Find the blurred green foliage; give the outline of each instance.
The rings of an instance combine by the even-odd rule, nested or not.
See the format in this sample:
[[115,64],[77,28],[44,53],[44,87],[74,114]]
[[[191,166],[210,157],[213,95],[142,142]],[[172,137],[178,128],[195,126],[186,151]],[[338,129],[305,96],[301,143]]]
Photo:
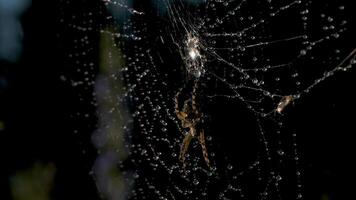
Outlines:
[[52,188],[54,184],[54,178],[56,171],[56,167],[52,164],[47,164],[37,163],[32,167],[25,170],[19,171],[14,175],[10,179],[10,183],[12,196],[14,200],[50,200],[50,193]]

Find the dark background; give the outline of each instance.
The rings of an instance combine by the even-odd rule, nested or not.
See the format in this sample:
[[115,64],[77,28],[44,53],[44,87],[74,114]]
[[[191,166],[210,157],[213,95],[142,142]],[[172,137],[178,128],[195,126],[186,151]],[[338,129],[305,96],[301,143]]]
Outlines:
[[[90,172],[97,153],[90,141],[90,137],[95,128],[96,121],[93,104],[84,103],[78,99],[78,89],[74,90],[72,86],[62,81],[61,76],[68,71],[68,65],[75,65],[66,59],[66,52],[71,50],[68,45],[74,36],[68,33],[63,37],[59,36],[62,26],[59,22],[59,16],[67,15],[62,12],[60,1],[35,1],[22,17],[22,21],[24,32],[23,55],[16,64],[0,61],[0,78],[6,82],[0,89],[0,120],[4,122],[5,128],[0,131],[0,199],[11,199],[10,179],[17,171],[29,168],[36,162],[53,163],[56,167],[55,183],[51,195],[53,199],[100,199],[95,184]],[[354,143],[353,136],[356,132],[355,125],[355,101],[356,72],[354,69],[346,73],[340,73],[322,84],[294,106],[289,122],[296,130],[301,158],[305,199],[321,199],[324,194],[330,199],[339,199],[354,198],[353,190],[355,170],[353,166],[354,156]],[[345,45],[345,49],[351,49],[355,47],[354,31],[350,29],[340,41]],[[94,8],[97,4],[85,2],[80,2],[71,12],[80,12],[83,7]],[[345,5],[348,18],[354,20],[353,5]],[[83,89],[81,93],[84,99],[91,99],[91,90]],[[87,118],[74,117],[77,112],[89,113],[91,117]],[[356,24],[350,20],[349,24]],[[96,37],[95,33],[92,38]]]

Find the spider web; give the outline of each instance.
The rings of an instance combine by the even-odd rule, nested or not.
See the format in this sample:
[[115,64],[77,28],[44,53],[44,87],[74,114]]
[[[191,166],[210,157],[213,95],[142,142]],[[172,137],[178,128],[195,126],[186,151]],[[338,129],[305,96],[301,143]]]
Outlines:
[[[256,1],[238,0],[171,1],[167,0],[129,2],[122,0],[104,0],[90,9],[84,8],[80,16],[63,17],[61,21],[69,32],[75,35],[73,53],[69,53],[69,62],[75,63],[71,74],[61,77],[76,87],[87,89],[94,87],[95,100],[82,100],[97,108],[98,124],[92,138],[99,153],[93,171],[100,192],[109,199],[303,199],[303,174],[297,140],[298,133],[294,131],[288,116],[293,114],[294,105],[338,72],[349,71],[355,63],[355,51],[351,48],[344,48],[340,42],[348,27],[348,23],[343,14],[345,7],[336,3],[323,3],[300,0],[260,0]],[[184,169],[178,158],[184,135],[188,134],[177,117],[174,98],[179,90],[183,94],[177,99],[180,105],[192,96],[195,82],[197,86],[195,95],[200,112],[204,115],[204,128],[211,167],[206,166],[199,141],[193,140],[186,156],[187,165]],[[191,34],[199,39],[198,50],[203,59],[197,73],[191,70],[195,57],[189,57],[187,40]],[[94,55],[100,55],[97,63]],[[99,39],[100,49],[95,45]]]

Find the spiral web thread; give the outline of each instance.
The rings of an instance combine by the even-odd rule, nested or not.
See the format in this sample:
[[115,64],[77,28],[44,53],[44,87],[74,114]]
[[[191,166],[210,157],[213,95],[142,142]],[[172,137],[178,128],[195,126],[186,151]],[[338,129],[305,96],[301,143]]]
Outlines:
[[[155,2],[163,11],[158,15],[170,26],[155,35],[148,31],[151,21],[145,19],[150,14],[135,8],[126,1],[103,0],[103,4],[114,14],[108,16],[103,24],[98,26],[90,23],[68,23],[66,26],[80,33],[96,32],[109,43],[105,64],[111,70],[101,79],[123,86],[120,92],[104,93],[105,98],[97,94],[97,99],[105,99],[112,102],[112,106],[98,114],[107,121],[97,128],[105,135],[111,126],[118,126],[108,112],[117,112],[118,117],[127,120],[119,125],[121,130],[115,141],[119,140],[123,147],[113,147],[117,151],[128,151],[127,155],[119,157],[115,162],[120,163],[119,167],[125,178],[124,183],[131,186],[126,192],[128,199],[234,199],[303,199],[302,171],[297,145],[297,133],[288,131],[284,133],[285,109],[293,109],[293,105],[310,93],[317,86],[340,72],[351,70],[355,63],[356,50],[350,49],[338,49],[336,44],[347,30],[348,24],[341,13],[346,9],[342,5],[326,9],[333,14],[313,13],[311,1],[297,0],[274,1],[270,0],[249,1],[245,0],[209,0],[193,2],[161,0]],[[192,143],[186,157],[187,165],[184,169],[178,158],[184,135],[188,134],[175,114],[174,98],[178,91],[186,91],[179,103],[190,98],[191,91],[196,90],[196,98],[204,99],[196,104],[209,115],[209,105],[217,105],[213,102],[235,102],[243,106],[246,113],[254,119],[255,127],[246,131],[256,134],[257,152],[244,163],[229,162],[232,152],[217,152],[219,140],[215,139],[219,133],[206,133],[206,144],[212,164],[210,168],[204,164],[198,141]],[[199,39],[199,43],[193,53],[198,52],[205,59],[197,61],[196,54],[189,54],[186,40],[193,35]],[[74,80],[70,81],[74,86],[95,84],[100,88],[100,81]],[[93,73],[87,64],[78,63],[79,73]],[[286,194],[281,185],[286,179],[293,192]],[[115,10],[128,14],[120,23],[115,16]],[[321,25],[316,28],[310,24],[317,17]],[[176,59],[181,61],[177,65],[168,61],[172,55]],[[79,55],[71,54],[71,59],[78,59]],[[179,77],[179,81],[169,80],[173,77]],[[128,107],[130,112],[125,113],[123,107]],[[91,41],[84,38],[84,42],[90,45]],[[194,62],[199,62],[199,67],[194,67]],[[288,27],[286,20],[294,25]],[[292,171],[292,175],[286,172],[288,168]],[[324,50],[330,45],[330,51]],[[192,82],[198,84],[196,89]],[[166,50],[171,52],[167,57]],[[161,48],[156,47],[157,42]]]

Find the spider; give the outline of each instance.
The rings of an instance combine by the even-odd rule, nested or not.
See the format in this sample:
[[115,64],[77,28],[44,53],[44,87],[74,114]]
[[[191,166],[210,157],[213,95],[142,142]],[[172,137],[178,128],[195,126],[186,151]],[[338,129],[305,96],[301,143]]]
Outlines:
[[204,159],[208,167],[210,167],[210,162],[206,146],[204,129],[202,128],[203,118],[203,114],[198,111],[196,103],[196,94],[195,96],[197,86],[197,82],[195,82],[192,95],[190,99],[185,100],[183,106],[182,110],[180,110],[179,105],[179,97],[182,90],[178,91],[175,97],[175,113],[177,117],[180,120],[182,129],[187,129],[187,133],[186,133],[181,146],[179,157],[180,160],[183,164],[184,169],[186,165],[185,158],[186,154],[187,154],[190,143],[193,138],[197,138],[201,146]]
[[179,158],[183,164],[184,169],[186,165],[185,160],[185,155],[187,154],[190,142],[193,138],[197,138],[201,146],[204,159],[208,167],[210,167],[210,162],[205,142],[205,135],[203,127],[202,129],[203,118],[203,114],[199,111],[197,107],[196,96],[198,86],[199,78],[203,75],[204,71],[204,64],[205,58],[200,52],[200,45],[199,38],[192,35],[193,34],[188,34],[187,38],[185,42],[185,52],[183,52],[182,56],[185,61],[186,69],[188,73],[188,76],[192,77],[194,83],[191,97],[185,100],[183,104],[183,108],[181,110],[179,104],[180,95],[184,87],[181,88],[176,94],[174,99],[175,107],[175,113],[178,119],[180,120],[182,128],[187,130],[181,146]]

